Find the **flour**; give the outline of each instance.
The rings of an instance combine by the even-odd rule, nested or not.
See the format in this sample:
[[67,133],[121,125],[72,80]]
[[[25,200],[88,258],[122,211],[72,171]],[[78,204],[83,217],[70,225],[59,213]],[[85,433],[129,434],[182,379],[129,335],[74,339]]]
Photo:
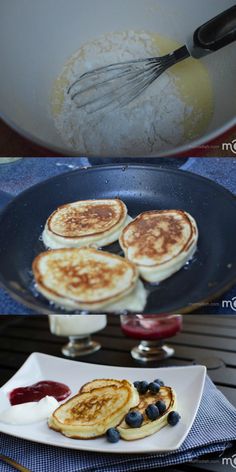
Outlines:
[[98,39],[87,42],[80,49],[67,63],[62,73],[55,83],[53,94],[53,111],[56,129],[67,146],[81,154],[99,156],[134,156],[155,155],[159,152],[183,144],[186,139],[186,124],[189,120],[197,122],[201,117],[201,113],[183,98],[174,75],[169,72],[165,73],[159,78],[137,99],[125,107],[112,110],[105,109],[89,115],[85,109],[78,109],[67,93],[68,87],[85,72],[101,66],[123,61],[162,55],[163,53],[154,42],[152,33],[130,31],[106,34]]

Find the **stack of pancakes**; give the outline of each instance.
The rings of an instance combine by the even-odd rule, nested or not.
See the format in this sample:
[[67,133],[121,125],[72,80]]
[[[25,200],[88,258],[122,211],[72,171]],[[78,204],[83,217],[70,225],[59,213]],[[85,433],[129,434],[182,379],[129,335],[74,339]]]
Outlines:
[[[121,437],[126,440],[133,440],[143,438],[155,433],[167,424],[167,418],[169,413],[175,409],[176,405],[176,395],[174,391],[171,387],[161,387],[159,392],[155,394],[148,392],[140,396],[133,384],[126,380],[104,379],[96,379],[84,385],[80,390],[78,394],[71,398],[54,411],[48,421],[49,428],[59,432],[68,437],[76,439],[92,439],[104,435],[109,428],[117,427]],[[166,406],[166,411],[157,419],[152,421],[145,415],[145,410],[149,404],[162,400]],[[138,428],[132,428],[128,426],[124,419],[127,413],[133,410],[138,411],[143,414],[144,420],[142,426]]]
[[[188,213],[178,210],[152,211],[143,213],[133,220],[129,217],[126,205],[120,199],[105,199],[81,201],[61,206],[48,217],[43,233],[43,239],[45,246],[51,250],[45,252],[36,257],[33,263],[33,272],[38,290],[49,300],[68,311],[73,310],[87,310],[93,312],[143,312],[147,298],[147,292],[138,276],[148,282],[157,283],[169,277],[186,264],[196,251],[198,238],[198,230],[195,220]],[[99,250],[118,240],[126,258]]]

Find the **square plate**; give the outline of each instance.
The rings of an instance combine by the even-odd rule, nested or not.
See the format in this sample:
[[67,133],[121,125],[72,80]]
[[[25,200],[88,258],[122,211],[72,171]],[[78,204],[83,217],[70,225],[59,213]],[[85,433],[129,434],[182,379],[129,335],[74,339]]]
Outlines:
[[122,440],[115,444],[110,443],[103,437],[92,440],[77,440],[68,438],[48,428],[46,420],[28,425],[10,425],[0,422],[0,431],[4,433],[28,440],[65,448],[110,453],[144,453],[173,451],[179,449],[190,430],[198,410],[205,382],[206,370],[204,366],[169,367],[165,368],[131,368],[108,366],[77,362],[39,353],[32,353],[18,371],[0,390],[0,413],[9,406],[8,393],[14,388],[32,384],[40,380],[51,380],[65,383],[71,388],[72,396],[76,394],[82,385],[96,378],[109,378],[126,379],[131,381],[140,380],[146,380],[150,382],[157,378],[162,378],[166,385],[171,386],[176,391],[178,405],[177,409],[181,416],[181,421],[174,427],[166,426],[157,433],[144,439],[129,442]]

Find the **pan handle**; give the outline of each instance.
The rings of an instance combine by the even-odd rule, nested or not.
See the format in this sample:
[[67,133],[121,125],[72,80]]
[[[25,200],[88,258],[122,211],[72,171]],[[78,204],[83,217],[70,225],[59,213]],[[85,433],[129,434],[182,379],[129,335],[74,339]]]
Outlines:
[[6,205],[14,198],[13,195],[10,194],[6,192],[4,192],[0,190],[0,213]]
[[194,33],[193,38],[193,43],[190,49],[191,55],[196,58],[199,58],[206,55],[219,50],[232,43],[236,40],[236,4],[234,6],[228,9],[199,27]]

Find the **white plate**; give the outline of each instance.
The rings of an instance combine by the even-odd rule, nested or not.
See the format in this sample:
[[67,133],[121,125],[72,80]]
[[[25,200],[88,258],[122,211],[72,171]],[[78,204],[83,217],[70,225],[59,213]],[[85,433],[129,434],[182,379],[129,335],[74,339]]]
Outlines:
[[59,358],[39,353],[32,353],[18,371],[0,390],[0,413],[9,406],[8,393],[14,388],[32,384],[40,380],[51,380],[66,383],[71,389],[72,395],[76,394],[81,386],[85,383],[96,378],[108,378],[127,379],[131,381],[140,380],[152,381],[157,378],[162,378],[166,385],[173,387],[176,391],[178,405],[177,409],[181,416],[181,420],[175,427],[167,426],[157,433],[149,437],[139,440],[128,442],[121,440],[115,444],[108,443],[105,437],[92,440],[80,440],[70,439],[48,428],[46,421],[22,426],[8,425],[0,422],[0,431],[4,433],[28,440],[55,446],[81,450],[115,453],[145,453],[169,451],[177,450],[182,444],[193,424],[201,399],[205,380],[206,370],[204,366],[171,367],[165,368],[129,368],[88,364]]

